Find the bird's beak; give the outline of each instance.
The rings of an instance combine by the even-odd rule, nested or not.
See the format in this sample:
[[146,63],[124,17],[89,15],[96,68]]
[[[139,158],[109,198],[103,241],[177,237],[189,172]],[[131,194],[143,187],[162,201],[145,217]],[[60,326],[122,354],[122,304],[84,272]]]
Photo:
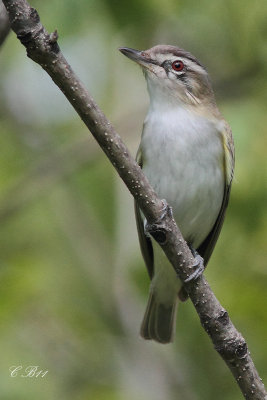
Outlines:
[[122,47],[118,49],[120,52],[132,60],[136,62],[141,65],[141,66],[149,69],[149,66],[151,66],[151,64],[157,64],[156,62],[151,59],[145,51],[141,51],[130,48],[124,47]]

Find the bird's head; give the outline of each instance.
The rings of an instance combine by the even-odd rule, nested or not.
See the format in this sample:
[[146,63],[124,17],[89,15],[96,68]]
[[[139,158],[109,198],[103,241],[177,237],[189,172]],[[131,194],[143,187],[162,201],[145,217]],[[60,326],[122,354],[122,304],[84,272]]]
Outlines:
[[190,53],[178,47],[167,45],[158,45],[145,51],[141,51],[125,47],[119,49],[123,54],[140,65],[144,72],[148,85],[148,90],[152,101],[168,103],[178,102],[195,106],[202,104],[215,104],[213,92],[207,71],[201,63]]

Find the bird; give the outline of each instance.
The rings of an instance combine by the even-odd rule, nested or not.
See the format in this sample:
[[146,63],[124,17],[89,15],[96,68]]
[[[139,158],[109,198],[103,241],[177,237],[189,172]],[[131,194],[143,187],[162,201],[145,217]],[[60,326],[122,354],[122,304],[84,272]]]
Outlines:
[[[150,101],[148,110],[143,126],[141,140],[136,159],[158,196],[166,201],[171,207],[174,218],[194,257],[197,255],[203,258],[203,268],[207,265],[221,230],[229,200],[234,171],[235,155],[231,128],[218,109],[207,69],[189,52],[173,45],[157,45],[147,50],[141,51],[126,47],[119,48],[120,52],[141,66],[146,80]],[[174,341],[176,326],[176,314],[178,302],[185,301],[188,296],[186,291],[160,246],[148,233],[146,227],[147,221],[135,201],[135,215],[141,250],[151,282],[148,301],[140,332],[143,338],[165,344]]]

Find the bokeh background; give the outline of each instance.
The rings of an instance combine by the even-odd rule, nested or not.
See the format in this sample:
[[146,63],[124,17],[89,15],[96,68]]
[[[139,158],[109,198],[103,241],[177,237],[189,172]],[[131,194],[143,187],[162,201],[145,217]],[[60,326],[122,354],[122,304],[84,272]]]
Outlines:
[[[2,399],[141,400],[203,400],[237,400],[243,398],[235,382],[200,325],[197,315],[189,301],[180,306],[177,321],[177,336],[174,344],[165,346],[143,341],[139,336],[139,329],[146,302],[149,282],[139,250],[134,219],[132,198],[87,130],[64,97],[41,68],[26,57],[24,49],[11,32],[0,50],[0,275],[0,387]],[[31,4],[38,9],[42,22],[50,32],[58,29],[60,46],[70,63],[134,154],[137,149],[148,100],[144,79],[140,69],[117,51],[119,45],[144,49],[160,43],[173,44],[189,50],[206,65],[211,76],[220,109],[232,127],[236,148],[236,169],[230,204],[222,234],[205,274],[218,298],[228,310],[233,321],[245,337],[261,377],[267,383],[267,253],[266,249],[267,229],[267,171],[266,167],[267,125],[267,2],[244,0],[134,0],[126,1],[96,0],[34,0]],[[38,365],[40,370],[49,371],[44,378],[10,378],[9,367],[15,365]]]

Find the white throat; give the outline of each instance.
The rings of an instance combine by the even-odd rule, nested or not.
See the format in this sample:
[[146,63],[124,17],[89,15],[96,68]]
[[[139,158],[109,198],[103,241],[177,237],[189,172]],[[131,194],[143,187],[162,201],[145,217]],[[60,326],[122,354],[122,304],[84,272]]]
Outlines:
[[200,104],[200,100],[193,95],[191,91],[187,90],[183,83],[176,81],[175,82],[171,80],[166,77],[159,77],[150,73],[146,75],[147,86],[150,99],[150,107],[157,109],[165,110],[167,108],[187,107],[194,106]]

